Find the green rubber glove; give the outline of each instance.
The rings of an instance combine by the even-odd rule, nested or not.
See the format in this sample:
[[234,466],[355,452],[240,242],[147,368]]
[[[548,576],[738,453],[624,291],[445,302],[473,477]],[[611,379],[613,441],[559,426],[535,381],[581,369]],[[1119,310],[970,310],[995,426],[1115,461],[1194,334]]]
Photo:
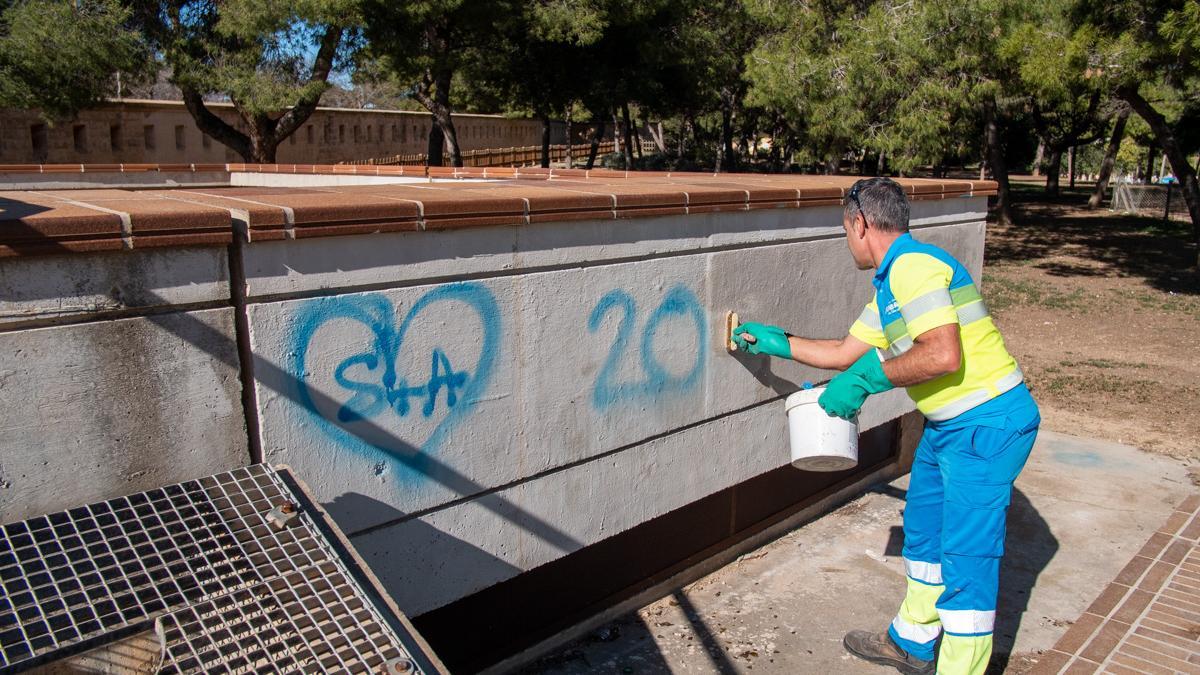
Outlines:
[[846,370],[833,378],[827,386],[825,392],[818,398],[818,403],[829,415],[851,420],[857,415],[865,400],[869,395],[890,390],[895,387],[885,375],[881,360],[873,348],[867,352]]
[[753,354],[765,354],[791,360],[791,349],[786,332],[780,327],[753,322],[745,322],[736,327],[733,332],[733,340],[740,350]]

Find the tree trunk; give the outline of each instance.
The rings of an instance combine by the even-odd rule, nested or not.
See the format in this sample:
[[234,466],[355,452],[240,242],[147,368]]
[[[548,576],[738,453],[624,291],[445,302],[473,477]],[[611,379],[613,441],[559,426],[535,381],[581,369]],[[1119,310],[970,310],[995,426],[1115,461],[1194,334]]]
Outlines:
[[445,138],[443,130],[437,123],[435,118],[431,114],[431,122],[429,134],[427,142],[427,166],[443,166],[444,160],[444,154]]
[[1153,145],[1148,146],[1148,154],[1143,176],[1143,182],[1147,183],[1147,184],[1152,182],[1153,168],[1155,156],[1155,149]]
[[565,162],[568,169],[573,168],[573,138],[572,115],[572,106],[568,105],[565,116],[566,130]]
[[1071,146],[1068,152],[1068,164],[1069,188],[1074,189],[1075,185],[1076,171],[1076,165],[1075,161],[1076,155],[1076,146]]
[[1061,167],[1063,150],[1056,146],[1050,147],[1050,155],[1049,159],[1046,163],[1046,173],[1045,194],[1048,196],[1058,196],[1059,194]]
[[1007,169],[1003,152],[1003,141],[997,117],[996,103],[990,100],[985,106],[985,137],[987,157],[992,170],[993,178],[998,183],[998,191],[996,209],[998,224],[1007,225],[1013,222],[1011,199]]
[[431,114],[433,122],[429,138],[427,163],[431,166],[442,166],[444,162],[443,145],[449,150],[453,166],[459,167],[463,165],[461,151],[453,121],[450,103],[450,90],[453,72],[445,69],[436,72],[426,69],[421,80],[413,90],[413,95]]
[[1185,199],[1193,226],[1193,238],[1197,247],[1197,257],[1193,262],[1194,266],[1200,268],[1200,187],[1196,173],[1191,166],[1174,133],[1164,116],[1142,97],[1135,87],[1121,87],[1116,94],[1129,104],[1136,113],[1149,125],[1155,136],[1157,142],[1167,156]]
[[1036,177],[1040,176],[1042,167],[1045,149],[1045,143],[1044,139],[1040,138],[1036,153],[1032,171],[1032,175]]
[[[242,133],[211,112],[204,102],[202,93],[194,89],[182,88],[182,94],[186,108],[200,130],[205,134],[230,148],[249,163],[275,163],[278,145],[305,123],[316,109],[323,91],[322,87],[306,86],[295,103],[276,120],[266,115],[252,115],[243,111],[237,101],[233,101],[235,108],[253,132],[249,135]],[[322,35],[306,84],[313,85],[327,81],[337,49],[342,40],[343,28],[329,25]]]
[[840,166],[842,157],[844,150],[844,144],[840,141],[835,141],[832,146],[826,160],[826,175],[838,175],[840,172]]
[[623,154],[622,145],[623,135],[616,109],[612,109],[612,120],[614,131],[614,151],[618,154]]
[[875,176],[883,176],[886,169],[886,150],[881,149],[877,159]]
[[635,117],[633,127],[636,152],[638,160],[643,159],[643,149],[642,151],[643,141],[641,135],[641,129],[646,126],[644,121],[638,121]]
[[728,172],[736,169],[736,159],[733,147],[733,119],[734,115],[733,104],[729,97],[723,95],[721,111],[721,130],[720,151],[723,156],[722,163]]
[[1105,197],[1106,187],[1111,175],[1117,153],[1123,138],[1130,111],[1129,107],[1123,107],[1118,113],[1105,155],[1102,162],[1093,193],[1089,199],[1088,208],[1095,209],[1100,207]]
[[594,131],[592,137],[585,168],[589,170],[593,169],[599,146],[602,141],[605,134],[606,126],[605,122],[602,117],[593,115],[596,119]]
[[185,106],[202,132],[228,147],[242,157],[243,161],[250,163],[259,163],[254,157],[249,137],[236,129],[210,111],[204,103],[202,94],[194,89],[182,88],[182,94]]
[[461,151],[457,138],[456,128],[453,123],[450,101],[450,87],[453,74],[447,71],[439,79],[436,99],[439,107],[434,112],[435,117],[442,128],[451,157],[452,166],[457,167],[463,166]]
[[634,169],[634,158],[632,145],[633,141],[632,127],[628,102],[623,102],[621,108],[624,139],[624,148],[625,166],[626,170],[630,170]]
[[550,115],[544,114],[541,115],[541,168],[550,168]]
[[667,151],[663,130],[662,121],[655,124],[647,124],[648,131],[659,153],[665,154]]

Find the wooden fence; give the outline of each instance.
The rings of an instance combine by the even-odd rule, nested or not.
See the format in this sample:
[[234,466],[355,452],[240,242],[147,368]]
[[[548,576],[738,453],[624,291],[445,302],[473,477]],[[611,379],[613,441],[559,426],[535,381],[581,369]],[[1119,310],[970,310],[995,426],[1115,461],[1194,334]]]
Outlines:
[[[540,165],[542,146],[533,146],[468,150],[462,152],[463,163],[464,167],[492,167]],[[427,153],[397,155],[386,157],[341,162],[342,164],[363,165],[389,165],[422,166],[427,163]],[[550,159],[552,163],[566,161],[568,145],[564,144],[550,145]],[[590,143],[571,145],[573,162],[585,160],[590,150]],[[598,156],[616,152],[616,143],[610,140],[599,143]],[[656,150],[653,143],[642,141],[643,153],[650,153]],[[449,159],[447,154],[444,159]]]

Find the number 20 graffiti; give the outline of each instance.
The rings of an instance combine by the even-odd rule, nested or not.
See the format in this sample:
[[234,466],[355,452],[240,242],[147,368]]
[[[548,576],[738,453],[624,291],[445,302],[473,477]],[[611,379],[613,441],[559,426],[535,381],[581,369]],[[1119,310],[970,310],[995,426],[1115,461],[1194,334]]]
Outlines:
[[[620,402],[653,399],[668,393],[681,393],[693,390],[702,380],[705,363],[705,335],[707,322],[705,313],[694,294],[683,285],[676,285],[669,290],[660,304],[649,315],[640,336],[639,352],[643,379],[621,382],[615,381],[618,370],[634,336],[634,326],[637,309],[635,300],[628,292],[619,289],[613,290],[604,295],[592,310],[588,323],[589,332],[596,332],[607,315],[614,310],[622,314],[616,335],[593,388],[593,407],[603,411]],[[655,337],[663,321],[673,317],[682,317],[694,323],[697,341],[694,361],[689,371],[682,375],[672,374],[659,362],[653,351]]]

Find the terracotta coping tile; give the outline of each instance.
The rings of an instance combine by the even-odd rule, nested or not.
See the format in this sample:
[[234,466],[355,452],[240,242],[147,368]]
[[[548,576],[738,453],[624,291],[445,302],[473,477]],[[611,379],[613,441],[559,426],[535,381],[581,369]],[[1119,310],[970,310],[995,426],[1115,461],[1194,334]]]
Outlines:
[[719,187],[704,187],[686,186],[685,191],[688,206],[727,203],[747,204],[749,196],[747,190],[734,189]]
[[526,203],[524,199],[515,197],[495,197],[464,191],[453,194],[431,192],[420,200],[426,229],[437,229],[449,227],[457,227],[522,224],[526,222]]
[[356,221],[364,221],[384,219],[399,219],[416,221],[420,214],[418,206],[409,202],[378,198],[367,195],[350,195],[335,193],[297,193],[262,194],[245,197],[257,202],[292,209],[295,225],[345,223],[352,224]]
[[57,165],[43,165],[41,171],[43,173],[83,173],[84,169],[82,164],[59,164]]
[[41,173],[41,165],[35,164],[15,164],[11,165],[0,165],[0,173]]
[[251,197],[226,196],[196,191],[161,190],[148,192],[164,199],[223,209],[245,215],[249,227],[282,226],[287,224],[286,212],[282,207],[264,204],[256,201]]
[[587,177],[588,173],[588,170],[582,169],[556,169],[552,169],[551,178],[562,177]]
[[49,190],[37,191],[37,194],[60,200],[72,200],[93,202],[117,199],[121,200],[138,198],[138,192],[113,188],[104,188],[102,189],[83,189]]
[[846,189],[839,187],[811,187],[811,188],[799,188],[799,199],[801,203],[818,200],[822,201],[837,200],[839,203],[845,196]]
[[71,204],[31,192],[2,192],[0,196],[0,257],[77,251],[114,250],[126,247],[122,218],[118,215]]
[[[56,172],[95,171],[258,171],[269,173],[420,176],[501,179],[488,183],[447,181],[398,184],[280,188],[256,187],[137,190],[107,189],[8,192],[9,211],[25,211],[0,233],[0,256],[57,250],[92,250],[159,245],[218,244],[229,241],[236,223],[244,221],[251,240],[430,228],[520,224],[534,222],[643,217],[757,208],[792,208],[841,203],[843,193],[856,177],[558,169],[345,165],[229,164],[17,165],[0,166],[0,171]],[[996,188],[991,181],[901,180],[914,200],[956,197]],[[1156,559],[1170,538],[1160,534],[1162,540],[1152,539],[1140,555]],[[1175,525],[1200,538],[1200,520],[1177,518]],[[1163,559],[1181,557],[1186,552],[1174,545]],[[1180,507],[1193,513],[1200,505],[1200,500],[1189,500]],[[1152,566],[1143,583],[1163,580]],[[122,216],[129,222],[122,232]],[[1132,585],[1135,578],[1121,579]]]

